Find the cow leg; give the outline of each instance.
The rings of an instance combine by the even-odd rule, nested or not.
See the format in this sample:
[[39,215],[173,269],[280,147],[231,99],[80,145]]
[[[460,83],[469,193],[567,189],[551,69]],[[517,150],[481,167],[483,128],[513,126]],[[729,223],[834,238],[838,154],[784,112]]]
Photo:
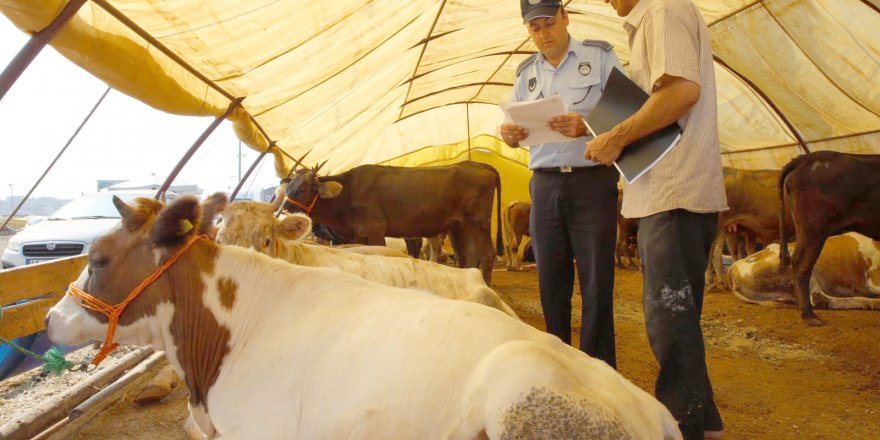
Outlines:
[[757,238],[755,234],[749,231],[745,232],[745,243],[747,255],[748,256],[755,254],[757,251]]
[[449,236],[451,244],[453,248],[454,253],[456,257],[458,267],[461,268],[467,267],[466,265],[467,263],[463,247],[462,234],[462,230],[461,226],[454,226],[449,229]]
[[467,263],[465,267],[477,267],[481,269],[485,283],[490,285],[495,256],[494,246],[492,246],[491,234],[488,228],[465,227],[462,234],[462,239],[463,253]]
[[818,234],[809,234],[798,229],[797,238],[797,247],[792,257],[792,261],[794,281],[798,305],[801,311],[801,316],[805,323],[811,326],[819,326],[825,323],[814,313],[810,299],[810,282],[815,264],[818,259],[826,239],[825,235],[817,236]]
[[623,250],[626,245],[626,241],[621,227],[618,224],[617,231],[617,240],[615,246],[614,263],[617,268],[624,268],[622,258],[623,254]]
[[422,238],[407,238],[403,240],[405,241],[408,255],[416,259],[420,259],[420,253],[423,241]]
[[719,228],[719,231],[712,246],[712,250],[710,256],[710,261],[706,273],[706,280],[707,290],[711,292],[717,292],[725,289],[723,268],[722,263],[722,253],[724,242],[725,242],[723,229]]
[[519,246],[521,243],[523,235],[515,232],[512,245],[511,254],[511,263],[514,269],[512,270],[518,271],[522,270],[522,266],[521,262],[519,258]]

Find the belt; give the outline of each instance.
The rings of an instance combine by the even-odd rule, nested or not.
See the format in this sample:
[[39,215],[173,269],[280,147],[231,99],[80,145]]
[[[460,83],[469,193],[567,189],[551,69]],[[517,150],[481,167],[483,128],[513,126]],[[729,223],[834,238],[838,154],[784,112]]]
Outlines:
[[569,173],[581,171],[588,170],[596,168],[595,166],[587,166],[577,167],[564,166],[560,167],[547,167],[537,168],[533,171],[547,172],[562,173]]

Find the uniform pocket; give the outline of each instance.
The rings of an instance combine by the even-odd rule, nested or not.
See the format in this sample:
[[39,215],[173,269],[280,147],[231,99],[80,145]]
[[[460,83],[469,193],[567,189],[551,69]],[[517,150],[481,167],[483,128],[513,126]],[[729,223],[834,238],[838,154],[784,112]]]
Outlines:
[[584,107],[588,104],[598,100],[598,98],[601,94],[597,87],[601,82],[598,75],[592,75],[573,82],[569,87],[570,104],[569,109],[573,111]]

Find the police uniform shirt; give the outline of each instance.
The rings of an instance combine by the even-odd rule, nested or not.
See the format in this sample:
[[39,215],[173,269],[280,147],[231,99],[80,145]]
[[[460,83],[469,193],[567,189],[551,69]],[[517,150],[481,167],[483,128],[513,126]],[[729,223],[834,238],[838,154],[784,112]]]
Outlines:
[[[589,40],[581,41],[570,37],[568,52],[556,69],[539,53],[531,56],[521,63],[517,70],[513,93],[513,101],[517,102],[528,101],[557,95],[561,96],[567,112],[577,112],[583,116],[590,113],[599,99],[613,67],[623,71],[620,61],[609,43],[603,41]],[[564,166],[573,167],[593,166],[594,162],[583,159],[586,143],[592,136],[588,135],[572,139],[568,142],[548,143],[530,146],[530,169],[560,167]]]

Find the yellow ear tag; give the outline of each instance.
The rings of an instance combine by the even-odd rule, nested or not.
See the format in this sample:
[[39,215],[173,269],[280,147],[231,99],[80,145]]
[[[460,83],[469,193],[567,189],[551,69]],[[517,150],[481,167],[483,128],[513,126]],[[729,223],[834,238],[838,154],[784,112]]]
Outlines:
[[180,224],[179,235],[183,235],[185,234],[194,228],[194,225],[188,220],[185,219],[180,221]]

